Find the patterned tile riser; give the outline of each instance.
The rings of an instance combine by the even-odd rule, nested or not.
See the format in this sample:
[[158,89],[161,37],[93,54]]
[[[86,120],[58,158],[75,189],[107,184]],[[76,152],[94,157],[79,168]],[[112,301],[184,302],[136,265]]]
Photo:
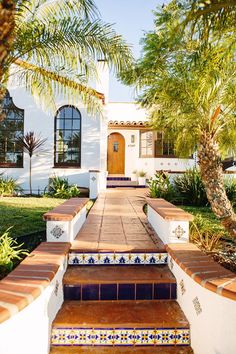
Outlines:
[[65,300],[89,301],[118,300],[172,300],[176,299],[176,283],[161,283],[155,284],[149,283],[151,284],[89,284],[83,285],[79,284],[73,285],[64,285],[64,296]]
[[163,329],[159,328],[114,328],[116,329],[108,328],[98,329],[88,328],[53,328],[51,342],[53,346],[84,346],[82,345],[91,346],[166,346],[173,345],[171,346],[181,345],[181,346],[190,344],[190,329],[172,328]]
[[90,266],[99,265],[146,265],[163,264],[167,264],[167,253],[80,253],[75,252],[69,254],[69,265],[77,265],[75,266],[84,265],[92,265]]

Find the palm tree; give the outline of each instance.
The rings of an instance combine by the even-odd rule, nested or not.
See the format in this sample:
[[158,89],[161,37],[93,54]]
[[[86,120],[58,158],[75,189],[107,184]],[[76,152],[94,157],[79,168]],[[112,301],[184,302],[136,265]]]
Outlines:
[[186,12],[184,6],[179,6],[179,1],[172,1],[169,5],[156,12],[155,23],[155,30],[147,34],[144,39],[143,56],[133,68],[123,75],[124,81],[130,84],[134,83],[143,90],[140,96],[140,103],[149,110],[152,124],[154,128],[167,133],[174,140],[176,153],[180,156],[189,156],[197,150],[200,170],[202,178],[212,210],[233,237],[236,237],[236,216],[225,192],[221,160],[224,155],[230,154],[236,150],[235,142],[236,138],[236,103],[235,99],[236,89],[236,64],[234,58],[234,50],[229,51],[227,39],[223,36],[202,41],[202,28],[196,29],[193,36],[187,27],[183,29],[181,25]]
[[47,139],[45,138],[37,137],[34,132],[27,132],[23,137],[19,137],[17,141],[17,143],[29,156],[29,183],[30,195],[32,195],[32,158],[35,153],[40,153],[42,150],[42,148],[45,143]]
[[[25,87],[40,102],[40,106],[46,108],[51,107],[55,110],[55,97],[62,94],[73,102],[81,98],[88,110],[92,113],[101,111],[103,95],[91,88],[91,84],[97,77],[96,63],[98,59],[105,59],[111,69],[117,72],[127,67],[132,59],[130,48],[121,37],[113,30],[112,26],[101,21],[93,0],[18,0],[16,5],[15,26],[12,34],[13,42],[4,64],[1,68],[3,72],[0,84],[6,84],[12,76],[20,85]],[[9,72],[9,67],[15,67]]]

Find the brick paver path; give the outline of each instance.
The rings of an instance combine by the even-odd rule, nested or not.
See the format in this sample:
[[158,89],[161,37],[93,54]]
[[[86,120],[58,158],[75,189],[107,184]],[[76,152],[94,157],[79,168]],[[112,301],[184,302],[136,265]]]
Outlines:
[[127,190],[109,190],[99,196],[86,221],[72,245],[71,250],[76,249],[120,251],[141,250],[150,250],[165,249],[160,240],[154,237],[154,232],[151,228],[143,211],[143,206],[145,202],[146,189],[139,189]]

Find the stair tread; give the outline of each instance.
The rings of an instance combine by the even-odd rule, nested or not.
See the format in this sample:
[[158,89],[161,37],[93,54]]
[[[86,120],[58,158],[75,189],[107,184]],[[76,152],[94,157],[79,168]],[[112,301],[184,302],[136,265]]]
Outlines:
[[109,267],[99,266],[93,267],[89,266],[73,267],[75,266],[68,267],[63,280],[63,283],[67,285],[80,284],[90,284],[121,283],[175,283],[176,281],[173,275],[167,266],[144,266],[142,267],[134,265],[122,267],[113,265],[115,266]]
[[125,300],[123,301],[66,301],[64,302],[53,323],[54,328],[62,326],[64,327],[69,326],[73,327],[86,328],[96,327],[101,328],[168,328],[189,328],[189,324],[185,316],[177,302],[172,300],[164,301],[158,300],[129,301]]
[[179,347],[162,347],[164,346],[158,347],[126,347],[128,346],[122,347],[93,347],[89,346],[81,347],[75,347],[52,347],[50,353],[51,354],[71,354],[69,353],[76,354],[133,354],[131,353],[138,354],[194,354],[191,348],[187,346]]

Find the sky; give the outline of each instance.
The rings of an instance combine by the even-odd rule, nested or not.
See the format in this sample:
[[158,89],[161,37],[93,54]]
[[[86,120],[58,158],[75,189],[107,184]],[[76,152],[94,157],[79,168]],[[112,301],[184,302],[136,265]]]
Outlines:
[[[154,17],[152,12],[158,5],[162,5],[165,1],[157,0],[94,0],[100,12],[102,19],[106,22],[114,24],[114,29],[125,38],[128,43],[132,45],[132,49],[135,59],[139,57],[141,50],[140,40],[145,32],[152,30],[154,28],[153,23]],[[134,101],[135,94],[134,89],[123,85],[116,80],[116,78],[111,76],[110,79],[110,94],[109,101],[116,102],[127,102]]]

